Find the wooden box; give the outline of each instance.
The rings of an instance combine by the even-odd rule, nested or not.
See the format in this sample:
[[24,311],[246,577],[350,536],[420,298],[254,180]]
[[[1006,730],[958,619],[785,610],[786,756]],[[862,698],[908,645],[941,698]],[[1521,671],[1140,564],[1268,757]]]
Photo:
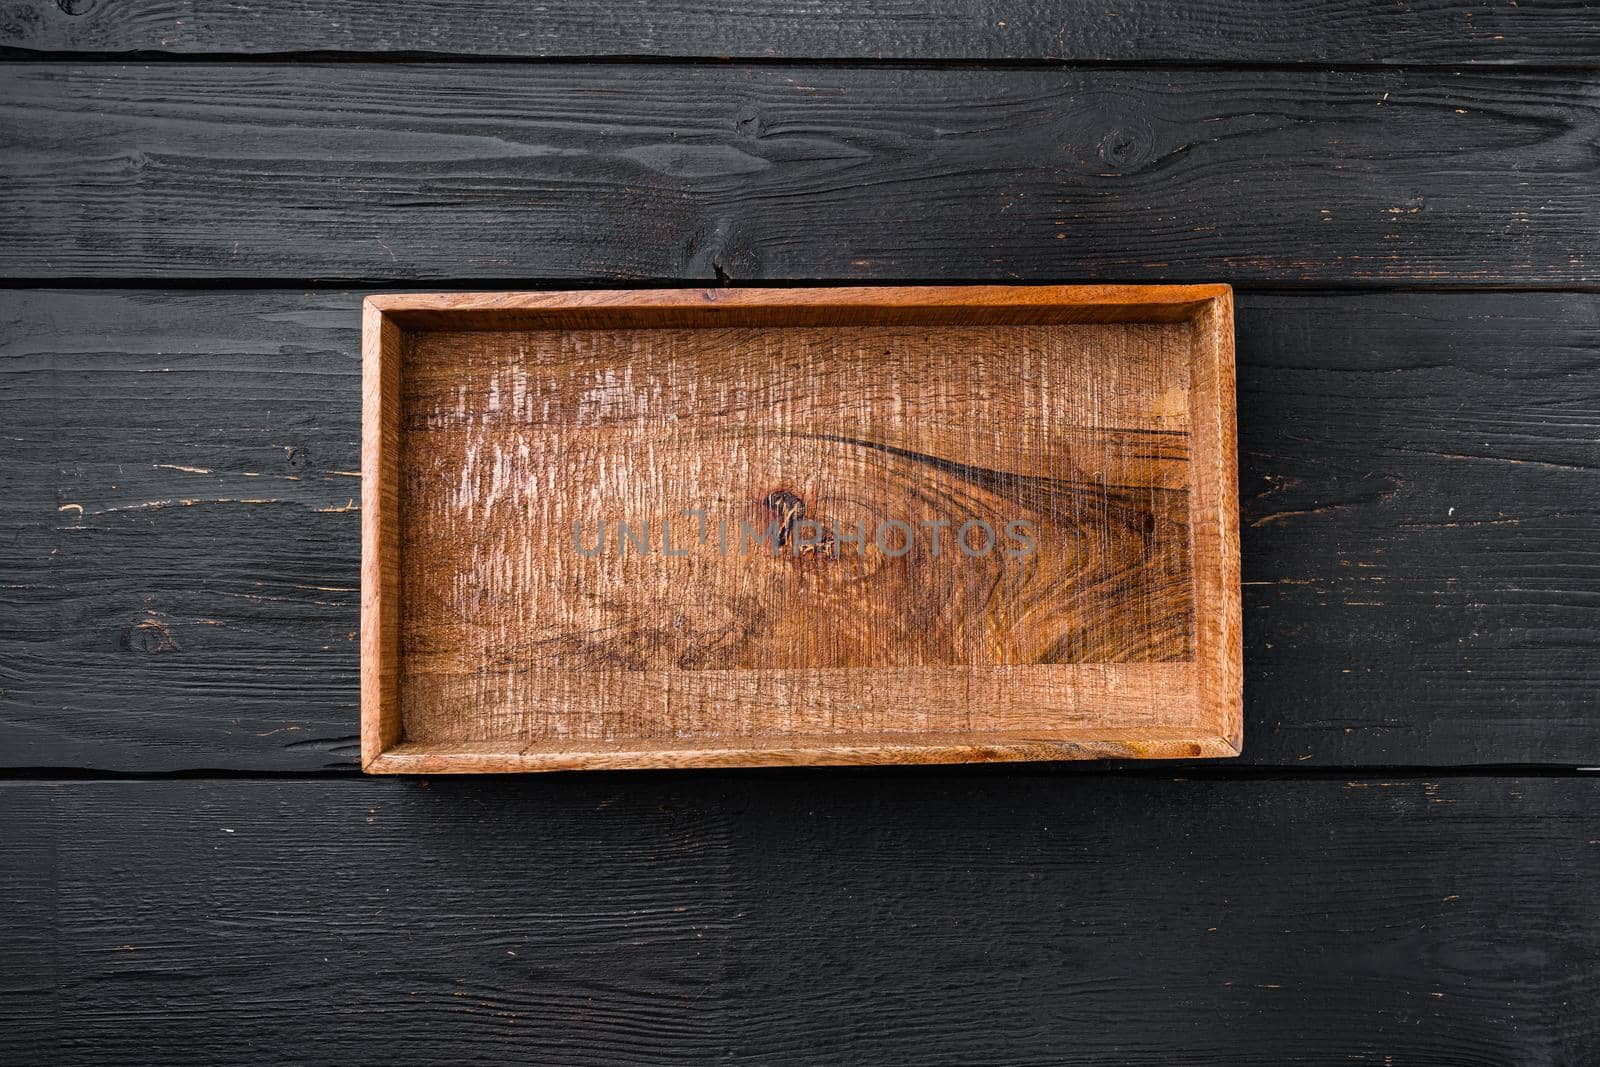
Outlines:
[[1241,741],[1238,552],[1231,290],[1210,285],[667,290],[374,296],[365,302],[363,340],[362,764],[375,773],[1237,755]]

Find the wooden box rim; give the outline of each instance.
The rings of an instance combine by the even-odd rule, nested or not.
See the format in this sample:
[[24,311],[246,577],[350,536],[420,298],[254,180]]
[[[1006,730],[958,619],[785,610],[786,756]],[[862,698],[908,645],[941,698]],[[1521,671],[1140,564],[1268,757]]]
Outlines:
[[[1106,758],[1196,758],[1237,756],[1242,748],[1242,685],[1232,289],[1224,284],[1194,285],[1021,285],[659,289],[387,294],[367,296],[363,305],[362,370],[361,765],[367,773],[473,773],[595,769],[851,764],[943,763]],[[586,742],[567,748],[500,741],[445,745],[403,741],[398,695],[398,471],[401,338],[404,330],[562,327],[646,316],[634,325],[824,325],[847,321],[938,322],[943,314],[996,322],[1192,322],[1190,405],[1195,475],[1190,509],[1195,588],[1195,697],[1192,723],[1152,729],[1067,728],[1046,736],[909,734],[897,739],[799,736],[730,742]]]

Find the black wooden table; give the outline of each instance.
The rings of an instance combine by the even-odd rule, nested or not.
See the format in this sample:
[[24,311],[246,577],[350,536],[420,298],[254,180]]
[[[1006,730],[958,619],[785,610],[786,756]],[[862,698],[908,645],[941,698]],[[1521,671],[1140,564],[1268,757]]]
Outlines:
[[[6,1062],[1143,1063],[1579,1064],[1600,1062],[1600,657],[1600,10],[1587,2],[927,1],[443,3],[12,0],[0,5],[0,767],[0,1055]],[[1247,700],[1246,754],[1230,764],[1086,765],[368,780],[356,773],[359,303],[368,290],[813,281],[1228,281],[1237,287]]]

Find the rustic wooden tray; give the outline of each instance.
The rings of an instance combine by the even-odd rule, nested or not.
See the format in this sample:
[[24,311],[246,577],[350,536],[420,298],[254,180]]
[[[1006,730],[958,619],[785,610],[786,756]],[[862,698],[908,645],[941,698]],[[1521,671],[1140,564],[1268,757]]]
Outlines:
[[1001,287],[997,286],[391,295],[366,300],[363,337],[362,762],[372,773],[1237,755],[1241,741],[1238,559],[1231,291],[1225,286]]

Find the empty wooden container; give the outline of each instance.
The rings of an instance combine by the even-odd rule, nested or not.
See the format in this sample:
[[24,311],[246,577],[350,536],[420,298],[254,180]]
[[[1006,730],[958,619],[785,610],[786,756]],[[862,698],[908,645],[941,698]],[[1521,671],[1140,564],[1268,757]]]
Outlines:
[[655,290],[378,296],[366,300],[363,337],[362,763],[372,773],[1237,755],[1241,741],[1238,549],[1231,292],[1225,285]]

